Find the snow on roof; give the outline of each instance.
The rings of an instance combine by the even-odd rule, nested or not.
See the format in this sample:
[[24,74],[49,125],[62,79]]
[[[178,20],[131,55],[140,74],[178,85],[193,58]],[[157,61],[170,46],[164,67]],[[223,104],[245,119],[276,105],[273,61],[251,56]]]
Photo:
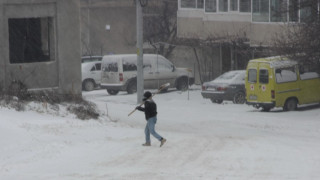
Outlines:
[[296,65],[297,63],[296,61],[288,59],[287,57],[281,56],[272,56],[274,57],[263,58],[251,60],[251,62],[260,62],[269,63],[272,69],[273,68],[277,68],[288,67]]

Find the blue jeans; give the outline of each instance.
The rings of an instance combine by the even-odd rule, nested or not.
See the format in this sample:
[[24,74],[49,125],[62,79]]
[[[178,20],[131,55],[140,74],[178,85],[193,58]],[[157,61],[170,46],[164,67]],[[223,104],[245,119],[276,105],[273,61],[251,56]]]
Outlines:
[[150,118],[149,118],[146,125],[145,130],[145,135],[146,143],[150,143],[151,142],[150,138],[150,134],[151,134],[157,139],[158,139],[160,142],[162,138],[155,130],[155,125],[157,121],[157,117],[155,116]]

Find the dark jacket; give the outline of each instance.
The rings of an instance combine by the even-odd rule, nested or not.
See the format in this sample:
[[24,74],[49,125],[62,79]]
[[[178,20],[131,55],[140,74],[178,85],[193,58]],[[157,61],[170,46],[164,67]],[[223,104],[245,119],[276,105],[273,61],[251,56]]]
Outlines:
[[152,100],[148,99],[150,100],[145,101],[144,106],[144,108],[140,106],[136,108],[139,110],[145,112],[145,117],[147,121],[148,119],[153,117],[157,115],[157,107],[156,103]]

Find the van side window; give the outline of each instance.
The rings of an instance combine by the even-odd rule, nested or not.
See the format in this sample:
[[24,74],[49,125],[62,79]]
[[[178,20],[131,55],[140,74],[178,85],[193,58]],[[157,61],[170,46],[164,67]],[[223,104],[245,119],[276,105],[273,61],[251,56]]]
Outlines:
[[157,62],[157,66],[158,66],[157,70],[160,72],[173,72],[173,64],[169,61],[163,58],[159,58],[159,60]]
[[292,82],[297,80],[297,75],[295,69],[295,67],[288,67],[286,68],[279,68],[275,70],[276,80],[277,83],[279,83]]
[[101,63],[97,63],[96,65],[95,63],[96,70],[99,71],[101,70]]
[[123,71],[137,71],[137,67],[134,63],[124,62],[123,65]]
[[257,82],[257,70],[255,69],[249,69],[248,72],[248,82],[255,83]]
[[152,65],[149,63],[144,63],[143,68],[144,72],[152,72]]
[[107,72],[118,72],[118,63],[116,62],[110,62],[109,64],[108,62],[104,68],[104,71]]
[[263,84],[268,84],[269,82],[269,77],[268,79],[269,75],[268,70],[266,69],[260,69],[259,74],[259,82]]
[[319,71],[317,67],[317,66],[306,65],[304,66],[300,66],[299,70],[300,74],[300,79],[303,80],[318,78],[320,78]]

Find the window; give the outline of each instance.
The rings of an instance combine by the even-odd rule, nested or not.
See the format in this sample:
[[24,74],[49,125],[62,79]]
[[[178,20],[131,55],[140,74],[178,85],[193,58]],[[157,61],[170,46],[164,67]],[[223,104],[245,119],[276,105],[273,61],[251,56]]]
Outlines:
[[287,22],[287,9],[288,3],[287,5],[287,0],[272,0],[270,1],[271,3],[270,7],[271,11],[270,18],[271,22]]
[[320,68],[316,66],[306,65],[305,66],[301,66],[299,69],[300,75],[300,79],[303,80],[318,78],[320,78],[319,69]]
[[184,8],[196,8],[196,0],[181,0],[181,7]]
[[238,11],[238,0],[230,0],[230,11]]
[[101,69],[101,63],[97,63],[98,64],[95,64],[97,72],[98,71],[102,70]]
[[318,4],[317,0],[300,0],[300,21],[303,22],[312,22],[316,19],[313,18],[317,18],[318,8],[317,4]]
[[289,0],[289,21],[292,22],[298,22],[299,16],[299,0]]
[[251,12],[251,0],[240,0],[240,6],[239,9],[240,7],[240,12]]
[[217,9],[216,2],[217,4],[216,0],[205,0],[205,12],[217,12]]
[[159,58],[157,61],[157,71],[160,72],[173,72],[173,64],[169,61],[163,58]]
[[9,49],[10,63],[24,63],[41,62],[45,62],[50,61],[55,59],[55,50],[54,33],[53,18],[49,17],[45,17],[43,18],[11,18],[8,20],[9,34]]
[[123,65],[123,71],[137,71],[137,64],[136,66],[137,58],[135,57],[125,57],[127,58],[123,58],[123,62],[122,67]]
[[269,0],[252,0],[252,21],[257,22],[269,22]]
[[269,77],[268,70],[266,69],[260,69],[259,74],[259,83],[266,84],[270,83],[269,82]]
[[203,9],[204,7],[204,0],[197,0],[197,8],[199,9]]
[[104,68],[104,71],[107,72],[118,72],[118,63],[116,62],[108,62]]
[[276,82],[279,83],[292,82],[297,80],[297,76],[296,74],[295,67],[289,67],[287,68],[279,68],[275,70],[276,78]]
[[248,74],[248,82],[255,83],[257,82],[257,70],[255,69],[249,69]]
[[204,7],[204,0],[181,0],[181,8],[194,8],[203,9]]
[[219,11],[222,12],[228,12],[228,0],[219,0]]

